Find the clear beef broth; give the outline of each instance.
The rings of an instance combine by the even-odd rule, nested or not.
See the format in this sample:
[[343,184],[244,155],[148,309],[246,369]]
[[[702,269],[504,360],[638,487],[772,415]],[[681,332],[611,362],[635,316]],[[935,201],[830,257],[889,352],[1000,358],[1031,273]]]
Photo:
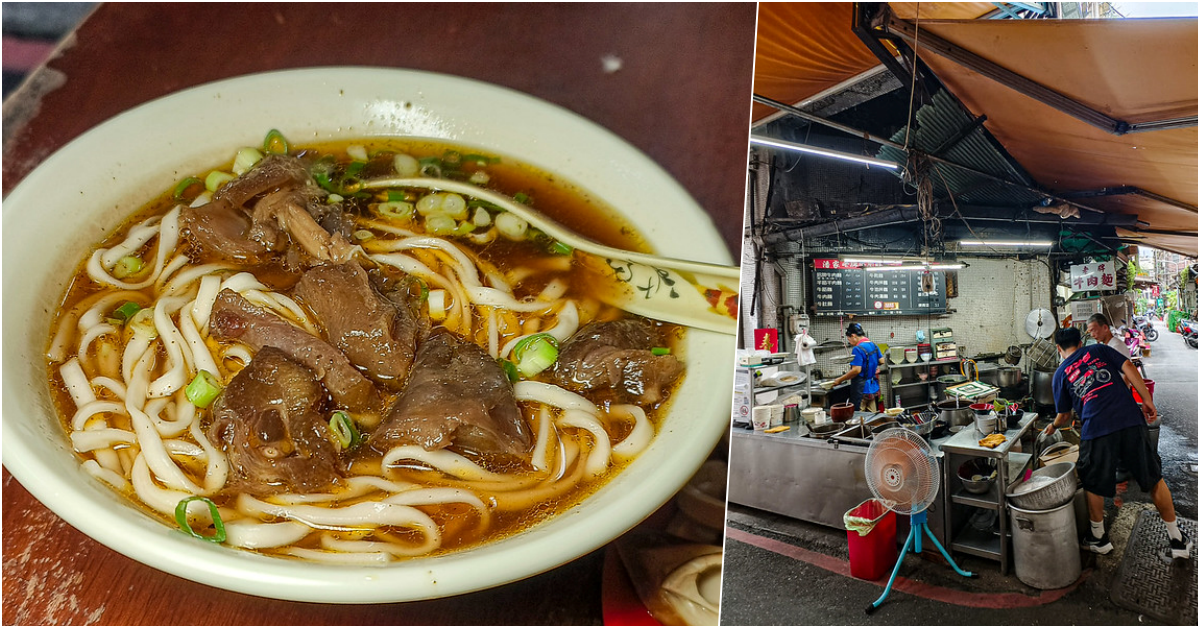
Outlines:
[[[505,159],[487,166],[487,187],[511,195],[526,194],[530,205],[575,231],[606,245],[647,252],[648,247],[632,228],[611,211],[547,173]],[[471,507],[458,502],[416,506],[436,522],[442,536],[440,547],[429,553],[434,555],[505,537],[565,510],[602,486],[605,480],[620,472],[630,460],[614,458],[609,468],[598,477],[579,481],[568,490],[555,490],[550,498],[533,501],[525,507],[497,510],[485,530],[479,526]],[[445,156],[449,150],[468,155],[469,149],[422,142],[414,143],[395,140],[309,145],[300,154],[307,159],[332,154],[341,164],[348,160],[346,148],[356,143],[365,145],[373,154],[360,177],[385,176],[389,154],[400,151],[416,158]],[[504,270],[564,262],[547,255],[545,241],[515,242],[498,238],[488,243],[467,245],[485,264]],[[89,374],[122,380],[122,362],[118,354],[131,334],[126,330],[91,342],[83,362]],[[603,304],[592,283],[575,264],[567,264],[568,289],[562,297],[579,303],[590,321],[614,320],[624,316],[620,311]],[[98,287],[89,277],[85,259],[63,298],[59,318],[82,309],[108,288]],[[461,450],[460,454],[489,472],[523,479],[531,473],[528,459]],[[122,241],[128,229],[152,216],[163,216],[179,203],[169,190],[133,215],[97,248],[110,247]],[[418,464],[394,465],[388,475],[391,480],[435,487],[464,485]],[[65,429],[70,432],[77,407],[62,378],[55,375],[64,361],[49,360],[50,388]],[[255,265],[251,271],[270,290],[290,294],[300,276],[278,264]],[[383,456],[365,450],[346,460],[346,475],[381,475]],[[412,544],[415,533],[403,527],[376,526],[369,538]],[[128,474],[140,448],[116,444],[109,453]],[[377,218],[366,199],[342,203],[346,214],[354,219]],[[612,443],[622,442],[634,432],[634,423],[610,420],[607,426]],[[322,536],[315,532],[284,548],[256,550],[269,554],[297,548],[319,549]],[[209,496],[223,512],[237,509],[238,494],[224,489]],[[683,331],[672,326],[653,324],[665,347],[676,347]],[[542,286],[533,280],[514,282],[512,293],[518,300],[537,295]],[[130,417],[115,412],[102,414],[108,428],[135,431]],[[180,455],[175,459],[191,477],[204,475],[205,461]],[[406,282],[407,273],[382,264],[373,270],[381,281]],[[188,256],[191,266],[210,261],[183,238],[178,249]],[[120,299],[147,304],[155,302],[154,284]],[[352,526],[345,530],[326,531],[325,535],[350,540],[364,539],[363,531]],[[536,425],[539,419],[533,403],[523,401],[518,404],[527,424]],[[673,384],[663,400],[646,409],[652,423],[666,410]],[[465,339],[486,348],[489,340],[481,325]],[[97,399],[120,402],[119,396],[109,389],[93,386]],[[370,495],[334,501],[330,507],[343,507],[373,499]],[[400,393],[377,386],[387,408]],[[161,345],[154,356],[159,365],[170,359],[168,352]],[[236,372],[241,366],[234,360],[222,358],[220,366]],[[153,241],[135,252],[145,258],[154,253]],[[517,325],[527,329],[534,317],[517,315]],[[202,429],[212,424],[205,410],[199,410]],[[221,343],[207,337],[204,344],[214,351]],[[57,318],[51,328],[52,343],[60,324]],[[581,448],[576,466],[591,452]],[[146,508],[174,525],[163,512]],[[132,500],[139,503],[135,491],[125,490]],[[608,401],[599,400],[602,411],[610,409]],[[436,257],[420,251],[415,258]],[[570,427],[564,432],[572,434],[583,430]],[[84,461],[96,457],[89,453],[82,453]]]

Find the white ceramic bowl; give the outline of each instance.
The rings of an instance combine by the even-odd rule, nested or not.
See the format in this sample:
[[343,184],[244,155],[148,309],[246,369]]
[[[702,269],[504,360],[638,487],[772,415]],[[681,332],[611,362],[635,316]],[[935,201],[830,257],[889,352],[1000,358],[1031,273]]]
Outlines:
[[499,542],[442,557],[412,560],[381,568],[340,567],[267,557],[195,540],[143,512],[81,470],[50,402],[44,356],[51,322],[70,275],[85,253],[130,213],[183,177],[226,161],[237,147],[258,144],[268,128],[278,128],[294,143],[368,136],[415,136],[435,138],[508,155],[572,181],[623,213],[661,255],[730,264],[726,248],[706,215],[676,182],[640,152],[599,126],[561,108],[503,88],[464,79],[420,72],[365,68],[323,68],[246,76],[198,87],[148,103],[105,122],[64,147],[23,180],[3,203],[3,457],[8,470],[39,500],[73,526],[112,549],[155,568],[202,583],[254,595],[300,601],[354,603],[391,602],[442,597],[500,585],[548,570],[592,551],[625,532],[665,503],[692,476],[728,428],[726,410],[731,402],[729,364],[734,352],[734,337],[693,330],[686,334],[681,353],[688,372],[652,445],[620,475],[577,506],[544,523]]

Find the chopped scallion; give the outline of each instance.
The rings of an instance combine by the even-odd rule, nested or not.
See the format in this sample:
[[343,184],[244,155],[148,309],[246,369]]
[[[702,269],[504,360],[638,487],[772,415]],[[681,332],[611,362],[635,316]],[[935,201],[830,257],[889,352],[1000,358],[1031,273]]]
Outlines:
[[468,181],[473,184],[481,186],[487,184],[490,180],[490,175],[484,171],[479,170],[474,172],[469,176]]
[[231,169],[234,174],[239,176],[250,170],[256,164],[263,159],[263,154],[255,148],[246,147],[241,149],[237,152]]
[[502,369],[510,382],[517,382],[520,378],[515,364],[508,360],[504,359],[499,359],[498,361]]
[[289,151],[289,147],[288,143],[280,131],[276,129],[271,129],[266,136],[263,145],[264,152],[268,153],[285,154]]
[[465,235],[475,230],[476,226],[474,223],[467,221],[462,221],[454,231],[454,235]]
[[173,198],[176,200],[182,200],[187,190],[193,186],[202,184],[204,183],[195,177],[187,177],[178,183],[173,192]]
[[511,354],[521,375],[528,378],[536,375],[548,368],[558,359],[558,344],[554,336],[547,333],[538,333],[525,338],[518,342],[514,347]]
[[207,190],[211,192],[215,192],[224,185],[235,178],[232,174],[221,171],[211,171],[206,177],[204,182]]
[[365,162],[369,160],[369,157],[365,147],[362,145],[355,144],[347,147],[346,152],[349,157],[358,162]]
[[402,190],[387,190],[386,200],[389,202],[401,202],[410,200],[407,193]]
[[206,408],[220,395],[222,389],[219,381],[214,375],[202,369],[185,389],[185,396],[195,407]]
[[479,166],[484,166],[500,162],[500,157],[494,157],[478,154],[468,154],[462,156],[462,162],[472,162]]
[[569,255],[573,253],[574,249],[572,246],[559,241],[554,241],[550,247],[550,252],[554,254],[565,255]]
[[127,256],[119,259],[113,269],[113,276],[119,279],[124,279],[136,275],[145,267],[145,263],[140,258],[133,256]]
[[[225,528],[217,506],[212,500],[201,496],[189,496],[178,503],[175,510],[175,519],[183,531],[196,538],[215,543],[224,543],[227,537]],[[213,522],[215,532],[213,536],[205,536],[192,529],[187,517],[188,504],[193,501],[201,501],[208,506]]]
[[513,196],[513,200],[519,203],[524,204],[529,204],[531,199],[529,195],[519,192]]
[[441,214],[426,216],[425,225],[425,229],[428,234],[433,235],[454,235],[458,226],[454,219],[448,216]]
[[669,348],[663,347],[655,347],[651,349],[652,355],[659,356],[669,355],[671,351]]
[[342,202],[345,198],[339,194],[334,193],[330,193],[326,198],[327,203],[335,203]]
[[116,309],[113,313],[113,317],[123,322],[129,320],[142,308],[136,303],[129,301]]
[[342,411],[333,412],[329,424],[336,441],[340,446],[343,451],[353,449],[361,442],[361,437],[349,415]]
[[390,219],[405,220],[410,219],[413,215],[414,207],[412,203],[404,201],[390,201],[376,205],[376,211],[381,215]]
[[365,229],[357,230],[352,234],[356,240],[365,242],[369,240],[374,239],[375,235],[372,231]]

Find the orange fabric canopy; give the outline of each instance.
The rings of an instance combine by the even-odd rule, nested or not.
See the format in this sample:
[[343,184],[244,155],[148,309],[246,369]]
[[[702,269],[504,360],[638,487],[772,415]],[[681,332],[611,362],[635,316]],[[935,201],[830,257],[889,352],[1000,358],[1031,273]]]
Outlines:
[[[966,50],[1117,119],[1138,123],[1197,115],[1197,20],[1191,19],[1057,20],[939,20],[927,18],[975,18],[995,8],[989,3],[921,3],[920,27]],[[1131,186],[1196,207],[1198,192],[1196,127],[1142,132],[1116,136],[1072,117],[923,48],[920,55],[949,90],[975,115],[987,115],[986,127],[1039,184],[1051,191],[1065,193]],[[853,3],[760,4],[754,92],[788,104],[796,104],[880,64],[853,32]],[[1081,204],[1116,214],[1135,214],[1153,230],[1179,232],[1185,235],[1140,234],[1146,244],[1194,257],[1197,253],[1197,211],[1143,196],[1123,195],[1078,199]],[[914,19],[917,3],[891,3],[897,17]],[[771,107],[754,104],[755,122],[775,113]]]

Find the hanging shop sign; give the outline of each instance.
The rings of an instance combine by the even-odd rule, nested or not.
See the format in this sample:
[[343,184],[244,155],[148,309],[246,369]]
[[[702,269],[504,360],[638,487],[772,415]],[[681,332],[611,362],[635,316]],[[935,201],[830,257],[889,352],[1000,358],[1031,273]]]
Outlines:
[[919,268],[890,268],[886,266],[866,266],[833,259],[816,259],[814,263],[814,302],[816,315],[917,315],[946,313],[946,278],[944,271],[931,271]]
[[1103,290],[1116,290],[1116,264],[1112,262],[1096,262],[1087,264],[1075,265],[1070,266],[1070,274],[1071,288],[1076,292]]

